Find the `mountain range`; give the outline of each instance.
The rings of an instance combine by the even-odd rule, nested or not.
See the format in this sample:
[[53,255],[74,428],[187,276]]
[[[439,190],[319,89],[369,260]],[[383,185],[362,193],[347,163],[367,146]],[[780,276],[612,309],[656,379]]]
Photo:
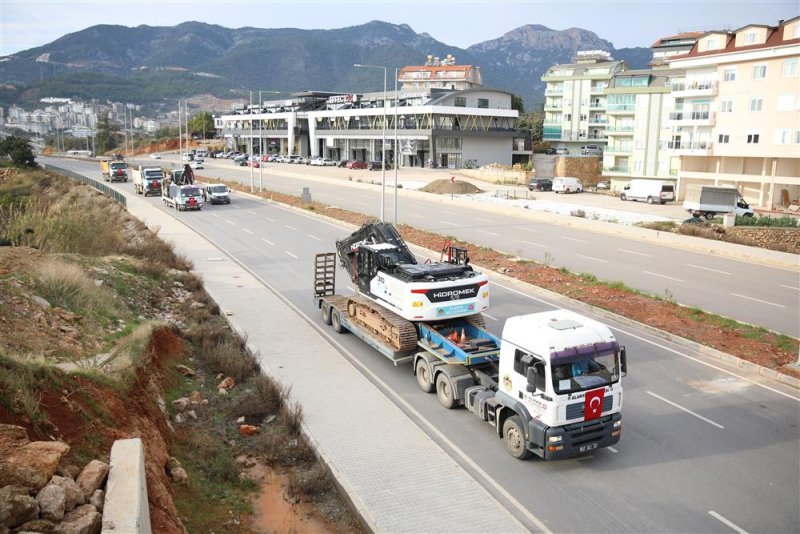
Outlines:
[[407,25],[373,21],[362,25],[328,30],[230,28],[192,21],[169,27],[98,25],[64,36],[48,44],[0,58],[0,105],[29,103],[47,96],[120,101],[145,104],[208,93],[221,98],[249,98],[249,90],[292,92],[308,90],[331,91],[376,91],[382,89],[383,77],[373,69],[353,68],[356,63],[387,66],[389,90],[393,88],[395,67],[423,64],[427,54],[442,57],[452,53],[458,64],[470,64],[481,67],[485,86],[509,91],[523,98],[527,110],[543,101],[544,84],[539,78],[553,64],[571,62],[577,50],[604,50],[634,68],[644,68],[652,56],[649,47],[615,49],[610,42],[585,29],[554,30],[540,25],[527,25],[515,29],[498,38],[463,49],[443,43],[424,33],[417,33]]

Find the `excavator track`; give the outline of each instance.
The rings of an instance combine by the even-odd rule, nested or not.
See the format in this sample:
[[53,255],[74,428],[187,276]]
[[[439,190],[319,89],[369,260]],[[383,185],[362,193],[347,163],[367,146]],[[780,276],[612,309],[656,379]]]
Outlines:
[[348,319],[368,331],[398,352],[405,352],[413,350],[417,344],[417,336],[416,329],[413,323],[384,308],[368,299],[360,296],[353,296],[348,299],[347,308]]

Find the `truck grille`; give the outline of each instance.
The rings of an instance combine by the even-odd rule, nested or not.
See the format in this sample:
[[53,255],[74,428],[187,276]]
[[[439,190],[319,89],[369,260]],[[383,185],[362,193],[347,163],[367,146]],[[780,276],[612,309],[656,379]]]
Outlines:
[[[567,405],[566,412],[566,419],[569,420],[576,419],[584,417],[584,408],[585,404],[584,401]],[[603,404],[602,413],[611,410],[613,404],[613,400],[612,396],[605,396]]]

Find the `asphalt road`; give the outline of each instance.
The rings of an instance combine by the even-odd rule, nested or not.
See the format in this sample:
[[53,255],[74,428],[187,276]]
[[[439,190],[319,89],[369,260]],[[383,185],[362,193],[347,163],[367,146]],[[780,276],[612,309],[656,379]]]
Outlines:
[[[536,459],[520,463],[506,454],[493,429],[462,409],[453,411],[441,408],[434,396],[420,392],[408,366],[397,368],[353,335],[337,335],[324,326],[311,300],[312,259],[315,253],[333,250],[333,241],[350,233],[346,229],[295,210],[235,194],[231,206],[207,206],[200,212],[171,213],[233,256],[299,307],[344,354],[361,362],[364,373],[519,519],[533,528],[532,515],[556,532],[800,532],[800,401],[797,391],[766,382],[641,331],[600,317],[629,350],[629,375],[624,379],[623,438],[617,446],[578,459],[547,463]],[[498,335],[506,317],[550,309],[556,304],[542,300],[521,287],[507,287],[494,282],[487,326]],[[99,173],[85,163],[61,163],[96,179]],[[117,184],[118,189],[132,193],[132,184]],[[340,272],[339,287],[344,292],[347,280]],[[149,201],[161,206],[160,198],[150,197]]]
[[[800,272],[646,242],[604,232],[596,233],[557,224],[544,224],[527,217],[524,209],[515,209],[486,211],[485,206],[465,207],[461,204],[449,203],[446,196],[436,195],[432,199],[399,197],[397,221],[477,244],[579,273],[590,273],[605,281],[621,281],[630,287],[687,305],[800,338]],[[320,168],[272,163],[263,168],[264,188],[299,196],[303,187],[308,187],[314,200],[379,217],[380,211],[380,188],[352,187],[352,182],[339,179],[323,181],[286,176],[280,173],[313,172],[323,177],[338,169]],[[209,160],[199,174],[250,184],[250,168],[235,166],[231,160]],[[671,215],[680,210],[675,206],[651,206],[628,202],[623,208]],[[356,180],[380,182],[381,173],[358,170],[347,172]],[[387,187],[385,217],[390,221],[393,216],[391,188]],[[538,194],[539,198],[558,201],[565,197],[548,192]],[[259,186],[259,169],[253,170],[255,188]],[[164,163],[177,162],[177,156],[165,156]],[[608,199],[614,207],[622,205],[617,199]]]

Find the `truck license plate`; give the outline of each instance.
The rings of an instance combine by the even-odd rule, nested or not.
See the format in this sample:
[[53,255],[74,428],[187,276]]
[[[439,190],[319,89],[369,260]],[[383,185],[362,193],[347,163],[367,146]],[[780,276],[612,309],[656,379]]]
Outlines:
[[598,445],[598,443],[593,443],[589,444],[579,447],[579,452],[585,452],[591,450],[596,449]]

